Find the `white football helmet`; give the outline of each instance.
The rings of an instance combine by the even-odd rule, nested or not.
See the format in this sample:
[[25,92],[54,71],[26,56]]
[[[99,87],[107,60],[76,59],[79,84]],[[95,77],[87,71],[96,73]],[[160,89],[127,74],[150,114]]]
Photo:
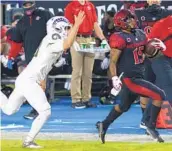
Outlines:
[[68,30],[71,26],[69,20],[62,16],[55,16],[48,20],[47,25],[47,34],[53,34],[57,33],[59,35],[59,39],[65,39],[67,36],[67,28]]

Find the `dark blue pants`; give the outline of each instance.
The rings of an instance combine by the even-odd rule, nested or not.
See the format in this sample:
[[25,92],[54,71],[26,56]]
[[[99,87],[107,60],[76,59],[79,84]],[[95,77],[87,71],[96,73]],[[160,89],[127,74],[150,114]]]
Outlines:
[[152,69],[155,75],[156,75],[156,79],[155,84],[159,87],[165,91],[166,95],[166,99],[172,103],[172,58],[171,58],[164,56],[160,56],[160,57],[155,59],[155,60],[152,61]]
[[122,79],[123,83],[123,87],[120,93],[120,98],[121,101],[119,105],[122,112],[127,112],[133,102],[140,96],[148,97],[154,100],[158,100],[161,101],[165,99],[165,94],[163,90],[162,90],[158,87],[150,82],[147,81],[141,78],[124,78]]
[[[147,69],[146,72],[146,79],[152,82],[153,82],[154,79],[152,75],[155,75],[155,84],[159,87],[165,91],[166,95],[166,100],[168,100],[172,105],[172,58],[171,58],[164,56],[160,56],[152,61],[152,62],[153,63],[149,62],[150,64],[145,64]],[[142,120],[142,122],[144,122],[148,119],[149,119],[150,114],[151,102],[149,102],[144,113]],[[148,63],[148,61],[146,62]]]

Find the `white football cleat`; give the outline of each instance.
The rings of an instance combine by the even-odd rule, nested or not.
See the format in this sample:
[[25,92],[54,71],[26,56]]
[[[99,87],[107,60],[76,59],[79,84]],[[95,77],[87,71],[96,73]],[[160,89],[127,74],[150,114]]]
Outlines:
[[44,148],[40,146],[39,145],[32,141],[33,142],[23,142],[22,147],[25,148],[36,148],[34,149]]

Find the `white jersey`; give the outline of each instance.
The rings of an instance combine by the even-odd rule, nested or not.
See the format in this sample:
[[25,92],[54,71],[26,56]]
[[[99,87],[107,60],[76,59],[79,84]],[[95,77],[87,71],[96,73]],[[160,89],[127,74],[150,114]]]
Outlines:
[[25,80],[30,79],[34,80],[39,83],[41,82],[39,81],[45,80],[47,75],[52,68],[53,64],[56,63],[57,59],[59,59],[61,56],[63,52],[63,40],[59,39],[57,34],[53,34],[51,35],[46,35],[42,41],[35,54],[32,60],[31,61],[24,70],[18,77],[17,80]]

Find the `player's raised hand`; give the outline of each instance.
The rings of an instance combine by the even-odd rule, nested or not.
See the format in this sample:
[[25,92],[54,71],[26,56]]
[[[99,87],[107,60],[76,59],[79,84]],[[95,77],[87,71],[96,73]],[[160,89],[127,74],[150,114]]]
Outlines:
[[85,17],[85,12],[84,11],[80,11],[78,14],[78,16],[74,16],[75,20],[75,24],[76,26],[80,26],[82,23]]

